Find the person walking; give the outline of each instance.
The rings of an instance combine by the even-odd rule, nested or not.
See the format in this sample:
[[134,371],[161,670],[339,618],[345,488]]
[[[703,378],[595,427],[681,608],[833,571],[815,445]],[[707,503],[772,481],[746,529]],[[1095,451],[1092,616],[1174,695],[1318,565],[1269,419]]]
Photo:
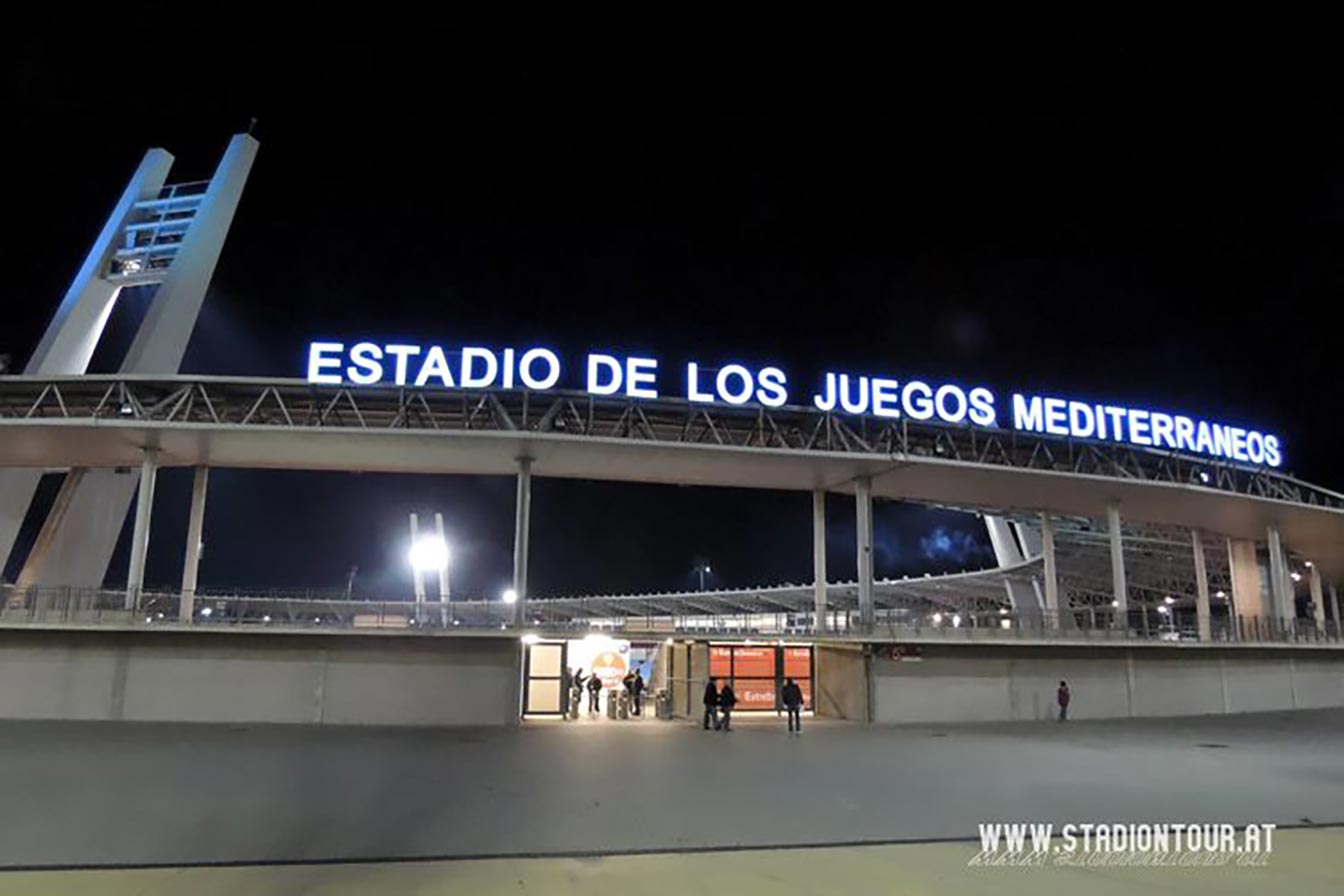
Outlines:
[[732,711],[737,701],[734,691],[729,683],[725,683],[723,687],[719,692],[719,701],[721,729],[725,731],[730,730],[730,724]]
[[599,712],[599,695],[602,689],[602,683],[598,675],[595,672],[589,676],[587,683],[587,688],[589,696],[588,712],[591,714]]
[[1067,714],[1071,696],[1070,691],[1065,681],[1060,681],[1057,693],[1057,701],[1059,709],[1058,721],[1063,722],[1067,720]]
[[642,676],[642,670],[636,670],[635,677],[632,683],[632,692],[634,701],[633,710],[634,715],[641,716],[642,712],[643,695],[645,688],[645,682]]
[[709,730],[712,724],[716,731],[719,727],[719,722],[717,711],[720,696],[717,688],[715,678],[710,677],[703,692],[704,718],[703,730]]
[[788,718],[788,732],[801,734],[801,709],[803,702],[803,695],[800,687],[792,678],[788,678],[781,694],[782,701],[785,707]]

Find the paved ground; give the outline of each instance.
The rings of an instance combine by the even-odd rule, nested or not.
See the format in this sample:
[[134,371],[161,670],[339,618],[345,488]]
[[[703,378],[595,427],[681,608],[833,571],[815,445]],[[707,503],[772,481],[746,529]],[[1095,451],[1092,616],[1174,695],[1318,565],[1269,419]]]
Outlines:
[[1155,721],[1036,723],[888,728],[812,723],[802,738],[788,738],[780,724],[742,724],[731,734],[706,733],[683,723],[542,724],[518,730],[474,731],[44,723],[0,723],[0,866],[236,862],[599,853],[754,845],[828,844],[975,836],[977,822],[999,820],[1344,823],[1344,711]]
[[1280,831],[1266,867],[1168,868],[986,868],[966,866],[976,847],[962,843],[946,843],[714,853],[629,855],[597,859],[554,858],[384,863],[361,865],[264,866],[0,873],[0,895],[51,896],[88,892],[114,896],[165,896],[169,894],[275,896],[316,893],[332,896],[361,896],[372,893],[469,894],[521,893],[590,894],[598,893],[682,896],[698,887],[744,896],[792,894],[923,893],[1011,896],[1067,896],[1148,892],[1185,895],[1285,893],[1294,896],[1338,896],[1344,828]]

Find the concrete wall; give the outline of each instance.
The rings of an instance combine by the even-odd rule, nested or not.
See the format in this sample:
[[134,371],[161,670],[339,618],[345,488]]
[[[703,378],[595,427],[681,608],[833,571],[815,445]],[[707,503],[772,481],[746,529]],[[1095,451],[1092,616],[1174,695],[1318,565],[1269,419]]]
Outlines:
[[818,716],[863,721],[867,721],[868,703],[867,665],[861,649],[857,647],[817,645],[815,652],[817,689],[814,711]]
[[1068,681],[1072,696],[1070,718],[1155,717],[1344,706],[1344,651],[1273,649],[1237,649],[1004,647],[924,645],[920,661],[893,660],[880,655],[874,659],[875,721],[882,723],[1048,719],[1056,716],[1056,690],[1061,679]]
[[517,722],[520,643],[514,638],[448,638],[206,632],[95,632],[0,630],[0,718],[323,724],[430,725],[505,725]]

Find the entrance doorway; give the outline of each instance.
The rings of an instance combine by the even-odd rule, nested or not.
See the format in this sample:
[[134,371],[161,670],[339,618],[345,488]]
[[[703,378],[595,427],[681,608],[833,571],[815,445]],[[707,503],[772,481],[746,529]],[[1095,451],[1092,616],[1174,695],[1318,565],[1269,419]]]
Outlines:
[[[523,713],[524,718],[563,718],[572,708],[577,719],[594,721],[615,718],[651,718],[655,716],[655,693],[666,684],[662,642],[633,641],[613,636],[593,634],[580,639],[557,640],[538,640],[528,644],[524,658]],[[643,685],[638,712],[625,687],[626,678],[637,673]]]
[[786,679],[792,678],[798,685],[804,697],[803,712],[813,711],[814,676],[813,645],[761,646],[742,644],[711,644],[709,650],[709,675],[722,683],[730,683],[737,698],[736,712],[766,711],[781,713],[784,709],[780,696]]
[[565,672],[567,660],[567,642],[536,642],[525,645],[524,667],[523,716],[549,716],[560,718],[564,711],[564,686],[567,679]]
[[677,642],[668,646],[668,677],[675,714],[698,719],[702,710],[701,697],[707,678],[714,677],[720,686],[730,683],[738,700],[736,710],[740,713],[784,712],[781,695],[786,680],[792,677],[803,693],[803,712],[813,714],[817,675],[815,646],[811,644],[765,645],[736,642]]

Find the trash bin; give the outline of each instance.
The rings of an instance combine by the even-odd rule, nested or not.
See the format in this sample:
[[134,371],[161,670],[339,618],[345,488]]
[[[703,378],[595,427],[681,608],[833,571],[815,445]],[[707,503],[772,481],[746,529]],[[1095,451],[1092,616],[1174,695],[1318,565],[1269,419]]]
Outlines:
[[655,696],[655,705],[656,717],[661,720],[671,720],[673,717],[672,704],[672,696],[669,690],[665,689],[660,689]]
[[610,689],[605,690],[606,700],[606,709],[608,718],[614,720],[618,718],[618,693]]
[[630,698],[628,692],[622,691],[617,696],[618,715],[619,719],[624,720],[629,718],[631,709],[630,702]]

